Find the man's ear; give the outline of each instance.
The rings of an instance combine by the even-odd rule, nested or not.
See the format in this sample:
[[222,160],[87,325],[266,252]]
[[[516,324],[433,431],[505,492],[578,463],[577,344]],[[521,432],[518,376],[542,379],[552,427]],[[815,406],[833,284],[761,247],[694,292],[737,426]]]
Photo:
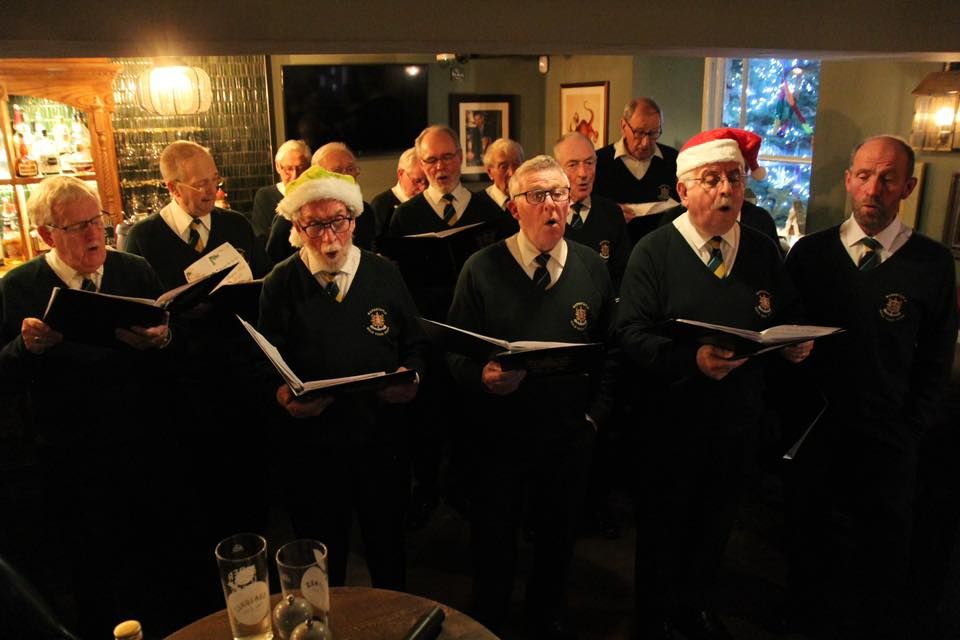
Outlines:
[[900,197],[903,201],[908,198],[916,187],[918,183],[917,177],[912,177],[907,180],[903,191]]
[[519,220],[519,214],[516,203],[511,197],[506,202],[506,208],[515,219]]
[[676,189],[681,200],[681,204],[685,207],[687,206],[687,189],[686,184],[682,181],[678,180]]
[[37,227],[37,231],[41,239],[49,246],[55,248],[55,243],[51,232],[48,227],[41,225]]

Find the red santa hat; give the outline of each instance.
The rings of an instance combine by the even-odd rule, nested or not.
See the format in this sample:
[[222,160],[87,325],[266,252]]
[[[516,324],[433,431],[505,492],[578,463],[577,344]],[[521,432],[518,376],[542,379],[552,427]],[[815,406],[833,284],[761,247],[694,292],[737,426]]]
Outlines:
[[700,133],[689,140],[680,150],[677,160],[677,176],[679,177],[694,169],[709,164],[728,162],[737,162],[748,168],[752,177],[757,180],[762,180],[766,175],[766,170],[758,165],[758,156],[762,140],[758,135],[745,130],[733,128],[717,128]]

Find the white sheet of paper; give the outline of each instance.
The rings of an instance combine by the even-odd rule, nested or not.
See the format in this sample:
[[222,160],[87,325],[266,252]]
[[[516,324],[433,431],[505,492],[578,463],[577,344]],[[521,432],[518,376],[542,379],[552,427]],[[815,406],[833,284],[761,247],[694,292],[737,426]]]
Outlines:
[[671,198],[665,201],[660,201],[641,203],[629,203],[624,205],[638,217],[657,214],[677,206],[681,204]]
[[[199,259],[187,267],[183,272],[188,283],[193,282],[209,274],[218,272],[241,262],[245,262],[243,256],[229,242],[225,242],[214,250]],[[253,279],[251,274],[249,279]]]

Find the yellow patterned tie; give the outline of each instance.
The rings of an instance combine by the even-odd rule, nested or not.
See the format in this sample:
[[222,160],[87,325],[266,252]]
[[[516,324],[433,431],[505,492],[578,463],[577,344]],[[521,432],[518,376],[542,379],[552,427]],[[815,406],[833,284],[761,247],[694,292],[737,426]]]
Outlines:
[[711,248],[710,258],[707,264],[708,268],[713,272],[715,276],[721,279],[725,277],[726,273],[726,268],[723,259],[721,248],[722,238],[719,236],[715,236],[707,243]]
[[198,227],[202,225],[201,218],[192,218],[190,231],[188,239],[188,243],[193,249],[199,253],[203,252],[205,246],[199,232]]

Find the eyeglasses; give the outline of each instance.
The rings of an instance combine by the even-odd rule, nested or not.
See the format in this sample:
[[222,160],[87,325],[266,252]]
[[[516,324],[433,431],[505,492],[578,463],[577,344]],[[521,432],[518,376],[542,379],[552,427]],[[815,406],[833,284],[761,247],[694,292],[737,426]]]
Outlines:
[[554,189],[544,190],[532,190],[510,196],[513,200],[525,195],[527,202],[534,205],[544,203],[548,194],[554,203],[560,203],[567,202],[570,198],[570,187],[559,187]]
[[345,167],[337,167],[331,171],[350,176],[356,179],[360,174],[360,169],[356,164],[352,164]]
[[447,153],[437,157],[430,157],[422,159],[422,163],[427,166],[433,167],[439,162],[445,164],[449,164],[457,158],[458,152],[456,153]]
[[699,182],[704,189],[711,190],[716,189],[724,178],[730,186],[735,188],[741,186],[744,181],[744,176],[740,171],[735,171],[727,174],[723,174],[715,172],[709,172],[698,178],[692,178],[690,181]]
[[657,141],[662,134],[662,128],[648,131],[637,128],[633,128],[627,121],[623,121],[623,124],[626,129],[630,130],[633,136],[639,140],[646,137],[651,141]]
[[220,175],[217,175],[212,178],[202,180],[197,184],[195,185],[184,182],[178,181],[179,184],[186,186],[195,191],[201,192],[205,192],[209,190],[212,185],[214,189],[223,188],[224,182]]
[[75,234],[84,232],[90,227],[100,230],[103,230],[112,220],[111,214],[101,209],[101,213],[94,217],[87,220],[62,226],[51,224],[45,224],[44,226],[50,229],[56,229],[69,234]]
[[305,225],[297,225],[309,238],[318,238],[322,236],[325,230],[329,229],[335,234],[339,234],[347,231],[353,218],[351,217],[338,216],[327,222],[316,222]]

